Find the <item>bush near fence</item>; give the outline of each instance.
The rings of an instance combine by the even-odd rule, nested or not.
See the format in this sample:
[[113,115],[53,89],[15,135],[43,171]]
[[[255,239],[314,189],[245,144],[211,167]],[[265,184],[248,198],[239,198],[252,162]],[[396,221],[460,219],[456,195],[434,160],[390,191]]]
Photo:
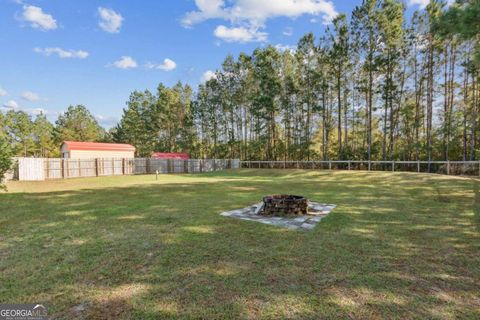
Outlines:
[[119,158],[73,159],[49,158],[17,158],[14,176],[19,180],[31,181],[35,180],[39,181],[43,180],[106,176],[140,174],[167,173],[196,173],[214,171],[240,167],[240,160],[236,159],[195,159],[183,160],[169,159],[137,158],[133,159],[123,158]]

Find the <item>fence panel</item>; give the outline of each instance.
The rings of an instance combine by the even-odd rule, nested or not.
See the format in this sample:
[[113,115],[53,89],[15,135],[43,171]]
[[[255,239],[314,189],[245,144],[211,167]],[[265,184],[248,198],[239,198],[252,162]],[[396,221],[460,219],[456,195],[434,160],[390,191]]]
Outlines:
[[44,160],[45,168],[45,179],[58,179],[63,178],[64,173],[63,168],[63,163],[62,159],[42,159]]
[[136,158],[133,160],[134,164],[134,169],[133,173],[136,174],[143,174],[147,173],[146,168],[146,159],[144,158]]
[[44,163],[43,159],[39,158],[18,158],[18,174],[19,180],[32,181],[45,180],[44,171]]
[[169,173],[169,160],[165,159],[148,159],[146,160],[150,163],[149,166],[149,170],[145,173],[156,173],[157,171],[160,173]]

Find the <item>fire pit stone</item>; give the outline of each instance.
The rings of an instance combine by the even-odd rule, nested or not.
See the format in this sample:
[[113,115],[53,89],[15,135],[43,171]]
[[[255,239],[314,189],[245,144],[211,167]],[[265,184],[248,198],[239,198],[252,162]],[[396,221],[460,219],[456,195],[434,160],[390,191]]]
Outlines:
[[263,197],[263,207],[259,214],[267,216],[291,216],[308,215],[308,199],[302,196],[279,194],[275,194]]
[[230,217],[250,221],[254,221],[270,225],[296,230],[301,230],[305,231],[312,230],[315,226],[318,223],[335,208],[335,205],[320,203],[306,200],[308,210],[307,214],[294,214],[296,215],[280,213],[281,216],[271,215],[266,215],[263,213],[265,204],[264,202],[257,203],[247,207],[224,212],[221,213],[222,216]]

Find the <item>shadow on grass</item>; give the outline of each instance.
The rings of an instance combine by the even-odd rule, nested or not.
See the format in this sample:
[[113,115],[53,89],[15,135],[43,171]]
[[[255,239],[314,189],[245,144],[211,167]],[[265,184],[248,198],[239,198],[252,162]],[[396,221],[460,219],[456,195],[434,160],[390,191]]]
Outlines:
[[[225,173],[220,183],[208,181],[212,174],[200,177],[194,182],[71,191],[0,195],[4,212],[1,216],[0,271],[0,301],[34,301],[46,302],[58,319],[84,318],[96,319],[133,318],[342,318],[445,318],[478,316],[479,271],[478,202],[478,185],[475,181],[472,195],[470,183],[457,182],[454,187],[467,193],[454,192],[450,203],[438,203],[437,194],[453,184],[449,180],[423,178],[414,185],[394,175],[387,181],[384,176],[354,176],[320,173],[316,175],[294,172],[264,176],[264,171],[236,172],[230,180]],[[318,201],[337,204],[337,208],[311,232],[298,232],[219,216],[219,212],[243,207],[257,201],[266,193],[299,193]],[[474,201],[475,228],[468,213]]]

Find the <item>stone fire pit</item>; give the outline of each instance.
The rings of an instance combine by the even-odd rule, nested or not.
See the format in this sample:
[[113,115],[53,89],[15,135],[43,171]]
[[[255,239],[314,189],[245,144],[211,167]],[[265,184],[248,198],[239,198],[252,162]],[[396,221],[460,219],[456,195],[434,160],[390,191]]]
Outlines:
[[335,208],[335,205],[328,204],[311,201],[302,196],[286,195],[270,195],[263,198],[263,202],[257,203],[247,207],[221,213],[222,216],[235,218],[243,220],[254,221],[279,227],[297,230],[311,230],[325,217]]
[[308,202],[306,198],[301,196],[291,195],[277,194],[275,195],[270,195],[263,198],[263,207],[260,213],[261,215],[272,216],[304,215],[308,214]]

